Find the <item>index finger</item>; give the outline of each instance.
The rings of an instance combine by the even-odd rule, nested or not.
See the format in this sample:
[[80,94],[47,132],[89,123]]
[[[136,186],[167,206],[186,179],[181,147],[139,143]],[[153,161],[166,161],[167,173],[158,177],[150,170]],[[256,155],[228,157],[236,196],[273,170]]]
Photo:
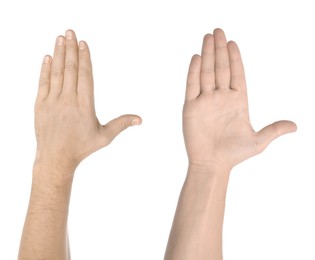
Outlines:
[[214,45],[214,39],[213,35],[209,34],[206,34],[204,38],[202,49],[202,53],[201,68],[200,78],[201,92],[208,93],[212,92],[214,90],[215,80],[215,70],[214,66],[215,62]]
[[231,84],[230,88],[236,90],[241,91],[245,91],[246,93],[246,84],[244,68],[240,52],[238,47],[236,43],[232,41],[231,40],[228,44],[229,59],[231,74]]
[[92,65],[89,48],[86,42],[80,40],[79,45],[79,59],[78,80],[78,86],[77,88],[78,94],[86,95],[89,99],[94,100],[94,91],[93,80]]

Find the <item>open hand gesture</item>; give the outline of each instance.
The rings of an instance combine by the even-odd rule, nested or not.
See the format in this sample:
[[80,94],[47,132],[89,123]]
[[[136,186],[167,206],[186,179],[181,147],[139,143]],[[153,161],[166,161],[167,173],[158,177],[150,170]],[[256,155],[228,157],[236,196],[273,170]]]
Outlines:
[[75,167],[86,157],[97,150],[107,145],[121,132],[130,126],[141,123],[141,118],[135,115],[125,115],[117,118],[104,125],[100,124],[95,114],[93,81],[92,68],[89,49],[86,42],[82,41],[78,44],[75,33],[69,29],[64,36],[59,36],[56,41],[55,49],[53,59],[50,56],[46,56],[42,65],[38,94],[35,106],[35,128],[37,143],[37,160],[51,161],[56,165],[64,163]]
[[244,68],[238,47],[235,42],[231,41],[227,43],[224,32],[220,29],[215,29],[213,35],[209,34],[204,37],[201,56],[195,54],[192,58],[188,74],[185,102],[183,112],[183,130],[185,142],[190,164],[207,165],[214,165],[227,168],[231,168],[242,161],[263,151],[271,141],[284,134],[291,132],[296,131],[296,126],[293,122],[287,121],[279,121],[267,126],[258,132],[254,131],[249,120],[249,116]]

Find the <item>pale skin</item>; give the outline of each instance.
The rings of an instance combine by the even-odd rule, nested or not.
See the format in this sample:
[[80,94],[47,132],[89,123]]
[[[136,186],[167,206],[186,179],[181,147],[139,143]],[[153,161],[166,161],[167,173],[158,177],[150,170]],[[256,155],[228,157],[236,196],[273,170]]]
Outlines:
[[35,129],[37,144],[37,148],[33,171],[32,187],[29,205],[21,239],[18,260],[25,260],[54,259],[59,260],[70,259],[70,253],[67,229],[67,221],[72,182],[76,168],[82,160],[99,149],[108,145],[117,135],[130,126],[141,124],[141,118],[136,115],[124,115],[115,119],[104,125],[100,124],[95,113],[92,68],[89,49],[84,40],[78,43],[74,31],[68,30],[65,35],[57,38],[53,57],[45,56],[42,65],[39,83],[38,93],[35,104]]
[[239,163],[262,152],[273,140],[284,134],[296,131],[296,125],[290,121],[279,121],[267,126],[258,132],[253,131],[249,118],[246,85],[243,64],[238,47],[234,41],[227,42],[224,32],[220,29],[216,29],[212,34],[208,34],[204,37],[201,55],[193,55],[188,73],[185,100],[183,111],[183,132],[189,163],[187,175],[178,203],[165,255],[165,260],[223,260],[222,243],[222,233],[226,194],[230,173],[233,167]]
[[[164,259],[193,260],[206,259],[217,260],[222,259],[222,231],[225,195],[230,171],[238,163],[261,152],[271,141],[279,136],[296,130],[295,123],[288,121],[276,122],[257,133],[253,130],[249,122],[244,71],[238,48],[234,42],[226,43],[223,31],[217,28],[214,34],[205,36],[201,56],[195,55],[192,60],[188,74],[186,96],[183,114],[183,124],[184,136],[189,162],[188,174],[179,201]],[[65,36],[58,36],[53,57],[45,56],[42,66],[37,97],[35,105],[35,128],[37,144],[37,150],[34,164],[31,197],[22,235],[19,253],[19,260],[59,259],[57,260],[70,259],[70,253],[67,229],[67,221],[72,182],[75,171],[81,161],[94,152],[108,145],[117,135],[130,126],[141,124],[141,117],[134,115],[125,115],[115,119],[104,125],[100,124],[95,114],[92,69],[88,45],[81,41],[78,45],[74,31],[68,30]]]

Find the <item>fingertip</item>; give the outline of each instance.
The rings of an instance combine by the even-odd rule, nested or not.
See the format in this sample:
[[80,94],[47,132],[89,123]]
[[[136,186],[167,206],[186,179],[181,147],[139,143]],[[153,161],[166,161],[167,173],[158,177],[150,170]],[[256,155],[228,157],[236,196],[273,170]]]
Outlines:
[[214,38],[223,39],[226,41],[226,38],[224,30],[220,28],[216,28],[215,30],[214,28],[213,34]]
[[198,54],[194,54],[191,59],[192,63],[193,61],[197,61],[201,59],[201,56]]
[[296,132],[297,131],[297,127],[296,123],[295,123],[292,121],[285,120],[281,122],[283,122],[283,124],[286,124],[286,127],[288,131],[288,133]]
[[138,116],[132,120],[131,125],[133,126],[137,125],[141,125],[142,123],[142,118]]
[[285,120],[280,120],[282,121],[277,121],[270,125],[271,126],[270,130],[273,130],[273,134],[272,131],[270,133],[275,136],[273,137],[276,138],[289,133],[295,132],[297,129],[297,127],[295,123],[291,121]]
[[65,39],[63,35],[59,35],[58,37],[57,35],[56,41],[56,45],[59,46],[63,46],[65,41]]
[[199,72],[200,68],[199,68],[201,64],[201,56],[197,54],[194,54],[191,58],[191,60],[189,68],[189,72],[196,72],[197,69]]
[[207,34],[205,34],[203,40],[204,42],[209,41],[213,39],[213,35],[209,33]]
[[47,64],[51,63],[51,56],[47,55],[45,55],[43,59],[43,63],[46,64]]
[[90,52],[89,47],[86,41],[82,40],[80,42],[79,40],[78,48],[79,46],[78,50],[79,48],[79,56],[80,58],[85,57],[85,58],[88,57],[86,58],[90,57]]
[[296,132],[298,129],[298,127],[296,123],[292,122],[294,126],[294,128],[293,132]]
[[229,40],[227,44],[228,46],[237,47],[237,43],[235,41],[231,40],[230,41]]
[[43,59],[39,81],[38,95],[37,97],[38,99],[42,99],[46,98],[49,92],[50,86],[51,68],[51,63],[52,59],[51,56],[47,55],[45,55]]
[[222,28],[215,28],[213,32],[213,34],[221,33],[225,33],[224,32]]
[[80,50],[84,50],[86,47],[86,45],[85,41],[80,41],[79,44],[79,48]]
[[190,65],[189,66],[187,78],[186,83],[186,89],[185,100],[189,100],[194,99],[200,94],[200,80],[201,60],[201,56],[197,54],[194,54],[191,59]]
[[76,37],[74,30],[70,29],[68,29],[67,31],[66,29],[65,36],[67,40],[71,40]]

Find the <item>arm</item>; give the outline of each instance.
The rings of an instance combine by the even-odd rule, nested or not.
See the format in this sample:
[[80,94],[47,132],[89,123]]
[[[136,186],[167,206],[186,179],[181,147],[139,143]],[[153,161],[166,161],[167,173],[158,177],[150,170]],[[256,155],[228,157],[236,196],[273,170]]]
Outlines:
[[255,132],[250,124],[244,70],[239,50],[235,42],[227,42],[223,31],[217,28],[212,35],[208,34],[204,38],[201,56],[193,55],[188,74],[185,102],[183,112],[183,133],[189,162],[188,173],[179,200],[165,255],[165,260],[222,260],[222,232],[226,193],[231,169],[240,162],[262,152],[271,141],[282,135],[296,130],[296,125],[289,121],[280,121],[267,126],[258,132]]
[[92,69],[89,50],[86,43],[81,41],[78,47],[75,32],[68,30],[65,37],[61,35],[57,38],[53,60],[50,56],[45,56],[42,67],[37,98],[35,104],[35,128],[37,144],[37,151],[33,169],[32,190],[20,245],[19,260],[33,259],[70,259],[70,254],[67,230],[67,221],[72,182],[76,168],[83,159],[99,149],[106,146],[121,132],[129,126],[142,123],[140,117],[133,115],[125,115],[115,119],[104,125],[100,124],[95,114]]

